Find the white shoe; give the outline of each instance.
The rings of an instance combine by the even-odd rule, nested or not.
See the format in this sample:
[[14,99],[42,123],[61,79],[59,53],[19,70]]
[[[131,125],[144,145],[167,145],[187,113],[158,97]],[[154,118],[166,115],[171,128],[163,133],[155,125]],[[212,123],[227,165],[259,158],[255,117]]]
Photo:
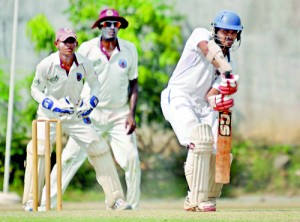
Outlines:
[[26,211],[33,211],[33,200],[28,200],[28,202],[23,205],[23,209]]
[[184,207],[183,205],[184,210],[188,211],[197,212],[209,212],[216,211],[216,208],[213,202],[209,201],[205,201],[201,202],[198,206],[191,206],[188,196],[187,196],[184,202]]
[[113,206],[106,208],[109,210],[132,210],[132,206],[122,199],[120,198],[116,200]]
[[189,198],[187,195],[184,202],[184,207],[183,205],[184,210],[189,211],[191,211],[196,212],[198,207],[196,206],[191,206],[189,199]]
[[46,206],[42,205],[44,206],[39,206],[38,209],[39,212],[43,212],[46,211]]
[[199,211],[202,212],[211,212],[216,211],[216,207],[214,203],[210,201],[203,201],[205,202],[201,202],[198,206]]

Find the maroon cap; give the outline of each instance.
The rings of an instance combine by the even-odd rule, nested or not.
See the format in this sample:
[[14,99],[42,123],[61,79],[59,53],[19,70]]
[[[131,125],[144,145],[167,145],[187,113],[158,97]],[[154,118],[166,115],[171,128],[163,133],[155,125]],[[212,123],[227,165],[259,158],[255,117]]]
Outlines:
[[118,21],[122,23],[121,24],[120,28],[126,29],[128,26],[128,21],[124,18],[118,15],[120,14],[114,9],[105,9],[100,12],[98,20],[93,24],[92,29],[98,27],[99,24],[104,21],[110,20],[114,21]]
[[57,40],[64,41],[68,38],[71,37],[72,37],[76,39],[77,39],[76,33],[70,28],[60,28],[56,33],[56,42]]

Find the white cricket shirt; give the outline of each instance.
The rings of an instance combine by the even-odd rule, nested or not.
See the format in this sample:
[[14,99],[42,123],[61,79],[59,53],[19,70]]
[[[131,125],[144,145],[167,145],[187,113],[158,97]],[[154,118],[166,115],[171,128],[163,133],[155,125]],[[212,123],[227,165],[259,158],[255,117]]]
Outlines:
[[[78,52],[85,56],[93,62],[100,84],[100,90],[98,107],[112,108],[116,108],[124,106],[128,101],[128,91],[129,81],[138,78],[138,56],[136,48],[133,44],[127,41],[118,38],[118,45],[113,52],[109,59],[107,57],[105,53],[100,50],[100,37],[97,37],[81,44],[78,50]],[[88,89],[86,86],[83,91],[87,91]]]
[[[31,86],[31,94],[34,99],[40,104],[46,97],[51,96],[58,100],[65,97],[69,96],[73,104],[76,104],[80,98],[81,93],[83,88],[83,83],[84,81],[88,83],[91,89],[91,95],[95,95],[99,94],[99,83],[96,76],[93,65],[88,59],[77,53],[75,53],[77,62],[73,62],[72,66],[68,74],[66,72],[61,66],[59,55],[59,52],[55,52],[50,55],[44,59],[37,65],[36,70],[35,76],[33,82]],[[39,110],[49,112],[48,114],[53,113],[40,105]]]
[[197,46],[199,42],[204,41],[208,41],[212,39],[211,34],[209,31],[203,28],[196,28],[191,35],[187,41],[180,59],[169,81],[168,86],[169,89],[179,90],[180,91],[190,95],[192,98],[196,99],[205,100],[205,96],[211,87],[218,88],[217,84],[218,83],[214,84],[218,77],[215,73],[216,71],[212,64],[207,61],[205,56]]

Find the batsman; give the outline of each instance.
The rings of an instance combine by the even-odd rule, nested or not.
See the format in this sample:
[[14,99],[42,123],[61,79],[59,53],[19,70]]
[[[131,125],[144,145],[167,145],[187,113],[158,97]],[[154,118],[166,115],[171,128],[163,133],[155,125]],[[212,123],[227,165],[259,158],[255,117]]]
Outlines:
[[218,134],[219,112],[228,112],[229,109],[234,106],[234,100],[232,96],[237,90],[238,75],[234,75],[233,64],[231,60],[230,52],[239,47],[241,43],[241,35],[243,28],[239,15],[234,11],[223,10],[217,14],[212,23],[212,30],[210,31],[204,28],[196,28],[189,37],[186,43],[180,59],[168,83],[168,86],[161,92],[161,107],[165,118],[171,125],[181,145],[187,148],[187,156],[184,168],[186,178],[189,189],[184,204],[184,211],[205,212],[216,211],[216,200],[220,197],[223,184],[215,182],[215,170],[216,154],[222,139]]

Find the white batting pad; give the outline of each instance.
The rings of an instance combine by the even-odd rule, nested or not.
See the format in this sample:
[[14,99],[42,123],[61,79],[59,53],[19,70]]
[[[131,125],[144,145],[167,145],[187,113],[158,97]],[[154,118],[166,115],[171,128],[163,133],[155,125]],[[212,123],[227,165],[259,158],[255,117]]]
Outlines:
[[[32,175],[33,169],[33,163],[32,161],[33,157],[32,153],[28,152],[27,151],[25,175],[24,180],[24,188],[23,199],[22,203],[24,204],[28,202],[29,200],[33,200],[33,173]],[[38,156],[38,196],[39,196],[38,200],[39,204],[41,199],[42,193],[42,189],[44,185],[45,177],[45,157],[43,156]]]
[[102,187],[106,197],[106,202],[109,207],[113,206],[113,205],[118,198],[125,199],[123,191],[116,168],[111,155],[109,151],[105,153],[98,155],[89,155],[89,160],[94,167],[94,168],[96,172],[96,178],[99,183]]
[[186,162],[185,169],[185,173],[186,177],[191,193],[191,197],[190,202],[192,207],[198,206],[201,202],[208,200],[208,184],[209,180],[210,158],[213,147],[213,136],[211,131],[211,127],[207,124],[199,124],[192,130],[190,138],[190,143],[191,143]]

